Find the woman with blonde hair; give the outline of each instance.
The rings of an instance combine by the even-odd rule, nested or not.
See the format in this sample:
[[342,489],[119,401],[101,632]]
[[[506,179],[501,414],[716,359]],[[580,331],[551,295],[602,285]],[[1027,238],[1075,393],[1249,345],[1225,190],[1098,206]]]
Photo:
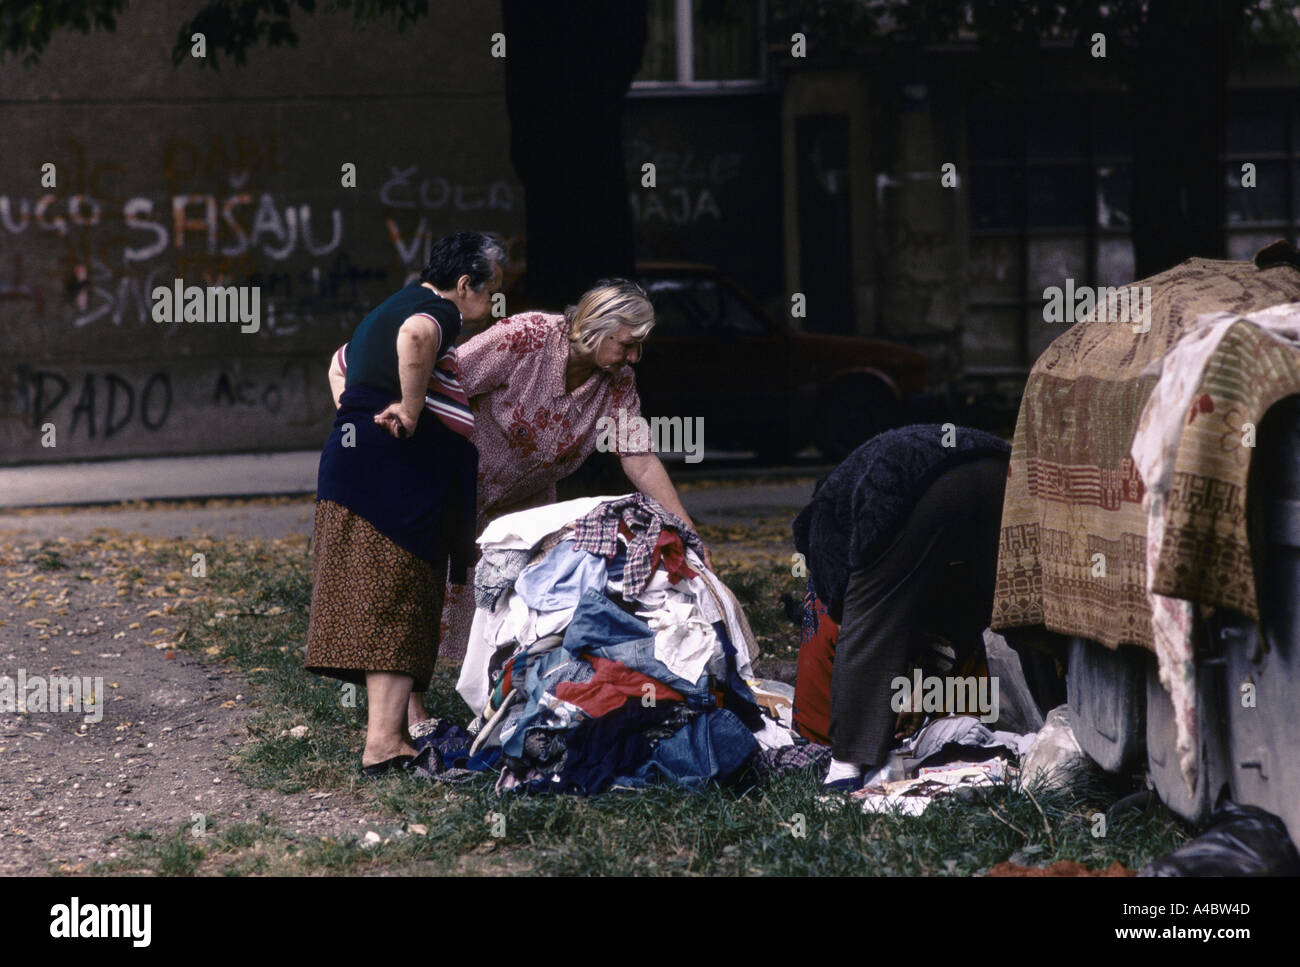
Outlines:
[[[654,310],[642,288],[630,280],[612,279],[600,281],[562,314],[530,312],[503,319],[458,347],[461,383],[474,414],[473,441],[479,453],[477,532],[498,516],[556,501],[556,482],[575,471],[597,447],[601,417],[611,418],[621,428],[642,415],[631,364],[640,360],[641,344],[654,327]],[[631,485],[695,528],[663,466],[641,434],[619,432],[614,450]],[[449,658],[463,658],[475,607],[472,586],[448,586],[443,610],[441,654]],[[346,367],[346,348],[336,354],[330,380],[337,386]],[[426,717],[419,695],[412,694],[409,715],[412,726]],[[706,550],[705,564],[713,567]]]

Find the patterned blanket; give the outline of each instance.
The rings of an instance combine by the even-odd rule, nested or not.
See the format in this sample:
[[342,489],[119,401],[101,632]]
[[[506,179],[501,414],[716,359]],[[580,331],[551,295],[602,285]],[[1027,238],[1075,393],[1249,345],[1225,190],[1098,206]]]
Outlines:
[[[1128,288],[1149,287],[1148,318],[1139,325],[1097,312],[1060,335],[1034,364],[1027,385],[1014,437],[1004,508],[992,627],[1040,625],[1065,634],[1085,636],[1113,648],[1124,642],[1153,648],[1152,618],[1146,590],[1147,521],[1142,506],[1144,484],[1129,453],[1142,409],[1157,380],[1147,367],[1162,357],[1201,313],[1224,311],[1242,315],[1282,303],[1300,302],[1300,254],[1284,243],[1274,243],[1249,262],[1192,259]],[[1244,510],[1254,428],[1274,401],[1300,392],[1300,353],[1246,322],[1232,324],[1206,366],[1175,459],[1152,591],[1173,598],[1225,607],[1259,617]]]

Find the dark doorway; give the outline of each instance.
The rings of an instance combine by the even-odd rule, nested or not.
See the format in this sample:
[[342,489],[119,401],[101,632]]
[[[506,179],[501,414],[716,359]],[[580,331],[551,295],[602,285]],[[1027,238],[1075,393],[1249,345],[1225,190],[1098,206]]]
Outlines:
[[801,283],[808,302],[807,329],[823,332],[850,333],[857,331],[853,301],[849,145],[849,117],[842,115],[806,115],[797,120],[796,136]]

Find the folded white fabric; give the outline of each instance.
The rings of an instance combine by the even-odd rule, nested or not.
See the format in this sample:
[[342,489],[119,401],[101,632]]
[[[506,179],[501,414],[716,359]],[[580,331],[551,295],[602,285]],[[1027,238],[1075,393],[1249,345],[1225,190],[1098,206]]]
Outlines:
[[974,716],[956,715],[934,719],[912,737],[908,753],[911,758],[924,759],[939,751],[947,743],[973,747],[987,747],[1002,746],[1015,752],[1018,756],[1024,754],[1032,744],[1034,736],[990,730]]
[[510,639],[507,626],[511,616],[510,602],[515,596],[505,593],[497,602],[496,607],[491,611],[481,608],[476,608],[472,622],[466,652],[456,686],[457,691],[476,715],[481,714],[486,706],[489,695],[488,669],[492,656],[499,646]]
[[[708,583],[722,608],[728,635],[737,652],[736,663],[738,673],[745,678],[755,678],[750,662],[756,650],[756,642],[742,608],[729,588],[712,572],[707,570],[693,553],[688,551],[688,562],[699,571],[702,579]],[[702,594],[699,599],[704,616],[708,619],[711,611],[717,612],[712,595]],[[703,604],[705,599],[709,601],[708,605]]]
[[[657,568],[652,574],[642,591],[634,599],[642,611],[653,611],[659,609],[666,599],[669,591],[672,587],[668,573],[663,568]],[[621,580],[608,582],[608,589],[622,595],[623,591]],[[677,588],[683,585],[680,581]]]
[[690,683],[697,682],[713,654],[719,647],[718,638],[710,624],[701,615],[694,595],[670,588],[660,608],[650,611],[638,611],[637,615],[646,621],[655,635],[654,654],[674,675]]

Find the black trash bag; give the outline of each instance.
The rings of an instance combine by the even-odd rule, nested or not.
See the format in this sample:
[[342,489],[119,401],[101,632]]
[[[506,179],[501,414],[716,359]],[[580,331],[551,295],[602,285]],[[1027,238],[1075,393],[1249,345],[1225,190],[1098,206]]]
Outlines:
[[1142,877],[1231,876],[1300,876],[1300,857],[1282,820],[1263,809],[1223,801],[1210,818],[1210,823],[1205,832],[1168,855],[1152,862],[1136,875]]

